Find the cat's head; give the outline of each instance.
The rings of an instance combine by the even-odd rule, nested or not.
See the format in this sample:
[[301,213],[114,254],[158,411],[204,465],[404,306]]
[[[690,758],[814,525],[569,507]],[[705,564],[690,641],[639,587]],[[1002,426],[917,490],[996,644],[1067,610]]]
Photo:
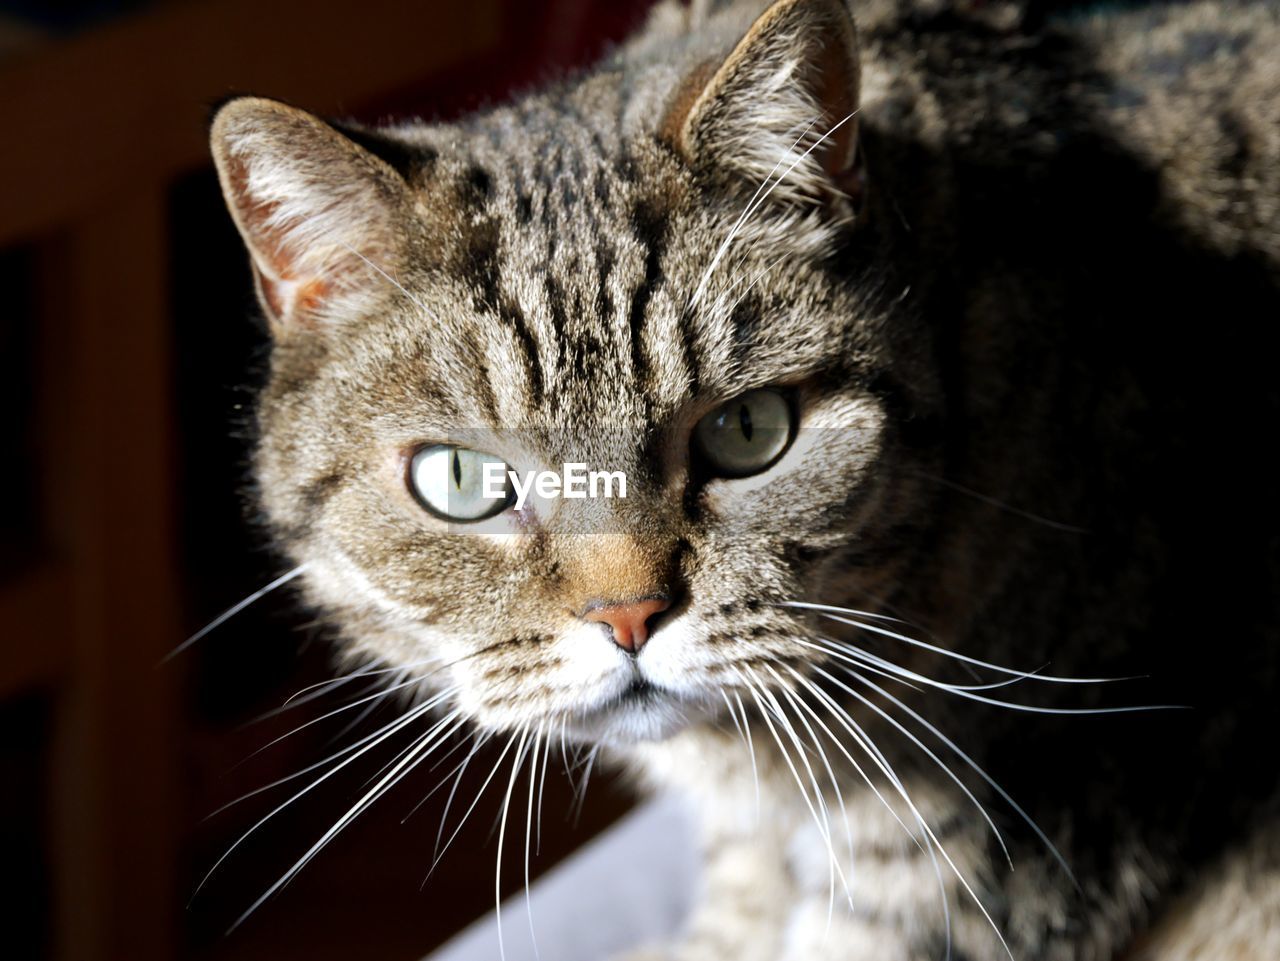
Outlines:
[[[630,49],[583,80],[455,124],[343,129],[276,102],[245,97],[223,106],[213,123],[213,150],[229,207],[247,243],[274,340],[270,381],[261,400],[256,468],[264,506],[284,549],[305,567],[306,593],[339,623],[352,648],[413,669],[484,727],[510,730],[527,724],[605,741],[661,737],[724,707],[725,697],[753,685],[776,686],[823,657],[806,613],[784,602],[846,600],[854,590],[870,593],[895,570],[889,538],[909,507],[892,384],[924,389],[892,316],[901,286],[888,287],[865,216],[857,114],[858,64],[854,25],[840,0],[782,0],[724,50],[689,41],[664,59]],[[625,475],[626,496],[570,498],[530,495],[518,510],[499,476],[485,498],[484,463],[563,474],[566,462]]]

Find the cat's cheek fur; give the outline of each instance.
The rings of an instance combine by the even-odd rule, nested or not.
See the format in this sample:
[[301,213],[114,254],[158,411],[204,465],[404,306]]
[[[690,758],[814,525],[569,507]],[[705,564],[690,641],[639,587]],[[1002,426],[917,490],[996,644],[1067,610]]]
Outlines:
[[652,683],[680,697],[691,700],[706,698],[711,692],[707,677],[709,671],[723,664],[724,655],[702,641],[692,627],[693,615],[684,615],[674,619],[655,632],[641,653],[638,662],[646,678]]
[[306,571],[309,589],[322,605],[329,608],[370,609],[400,625],[408,625],[417,617],[427,616],[427,610],[415,610],[401,599],[393,597],[384,590],[340,547],[330,544],[325,549],[308,552]]
[[451,676],[458,689],[460,706],[480,727],[493,730],[515,730],[529,723],[559,721],[560,717],[588,714],[611,703],[623,694],[632,680],[627,656],[604,637],[597,624],[559,624],[548,643],[530,643],[525,650],[485,656],[486,643],[479,639],[472,642],[472,655],[462,660],[451,669]]

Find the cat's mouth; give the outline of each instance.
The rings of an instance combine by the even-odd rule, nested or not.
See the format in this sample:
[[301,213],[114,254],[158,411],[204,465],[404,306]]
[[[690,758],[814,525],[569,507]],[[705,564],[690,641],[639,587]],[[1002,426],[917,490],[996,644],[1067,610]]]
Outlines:
[[679,695],[650,681],[637,673],[626,686],[607,699],[591,707],[575,718],[573,725],[579,735],[591,740],[625,742],[665,739],[683,726],[687,720],[685,707]]
[[635,704],[644,703],[663,695],[663,690],[643,677],[636,677],[630,685],[617,699],[619,705]]
[[670,699],[671,694],[638,674],[625,689],[597,708],[595,713],[607,713],[615,710],[648,706],[661,699]]

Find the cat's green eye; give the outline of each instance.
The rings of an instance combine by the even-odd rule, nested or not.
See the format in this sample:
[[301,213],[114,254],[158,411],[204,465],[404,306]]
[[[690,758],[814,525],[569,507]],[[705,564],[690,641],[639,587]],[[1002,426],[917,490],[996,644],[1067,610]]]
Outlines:
[[505,463],[493,455],[451,445],[431,445],[418,450],[411,458],[408,469],[408,485],[418,501],[437,517],[454,522],[473,522],[497,515],[514,502],[514,492]]
[[706,416],[694,428],[694,443],[698,454],[712,472],[724,477],[743,477],[761,472],[773,464],[787,448],[791,438],[794,420],[790,404],[780,392],[767,389],[758,389],[740,395]]

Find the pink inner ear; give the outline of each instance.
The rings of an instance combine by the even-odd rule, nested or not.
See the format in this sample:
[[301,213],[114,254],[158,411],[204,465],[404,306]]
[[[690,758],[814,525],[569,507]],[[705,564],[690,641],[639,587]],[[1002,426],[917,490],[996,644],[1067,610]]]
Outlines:
[[319,279],[296,280],[286,277],[268,278],[255,262],[254,270],[261,293],[273,318],[278,321],[287,321],[295,325],[310,326],[309,318],[322,301],[329,286]]
[[858,122],[855,112],[857,108],[858,68],[855,51],[848,50],[838,36],[824,44],[820,56],[814,66],[814,89],[823,108],[828,129],[840,125],[831,136],[825,149],[821,150],[821,164],[826,173],[838,184],[856,168]]
[[279,323],[306,323],[306,319],[321,302],[328,286],[321,278],[300,276],[296,272],[294,261],[289,255],[284,230],[269,225],[279,205],[271,202],[259,202],[249,193],[245,165],[235,161],[229,173],[240,221],[251,249],[252,265],[261,295],[273,320]]

